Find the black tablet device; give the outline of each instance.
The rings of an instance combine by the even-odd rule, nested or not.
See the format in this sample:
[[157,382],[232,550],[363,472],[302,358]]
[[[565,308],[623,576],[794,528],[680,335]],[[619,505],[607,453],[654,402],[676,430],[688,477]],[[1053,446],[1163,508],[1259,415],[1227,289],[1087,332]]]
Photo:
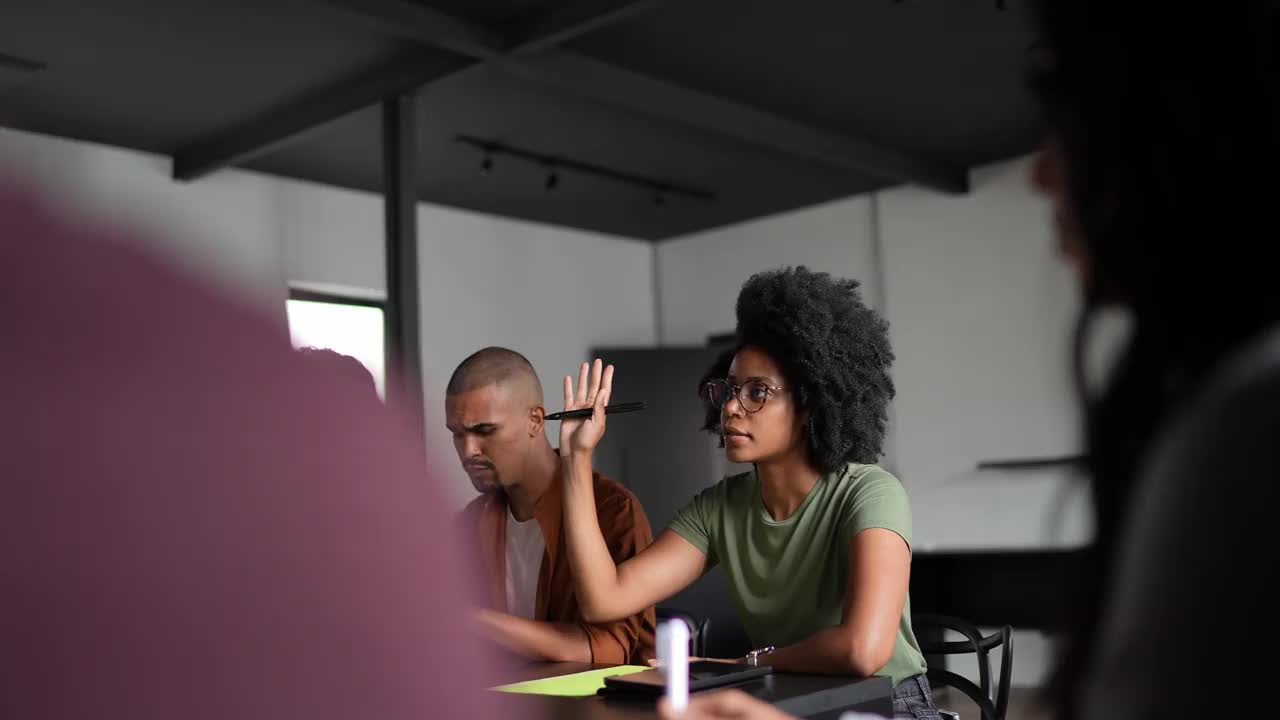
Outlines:
[[[707,661],[696,661],[689,664],[689,691],[694,692],[737,684],[772,673],[772,668],[768,666],[753,666]],[[665,676],[661,670],[656,669],[626,675],[604,678],[605,687],[599,692],[603,695],[633,695],[658,696],[665,692]]]

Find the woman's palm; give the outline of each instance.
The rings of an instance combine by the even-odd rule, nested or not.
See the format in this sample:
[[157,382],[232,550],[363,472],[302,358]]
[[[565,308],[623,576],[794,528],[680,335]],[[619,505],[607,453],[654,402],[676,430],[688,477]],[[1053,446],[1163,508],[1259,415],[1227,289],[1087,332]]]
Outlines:
[[594,409],[592,417],[584,419],[566,419],[561,421],[560,432],[560,445],[562,453],[583,452],[592,452],[605,433],[605,408],[611,394],[614,369],[612,365],[603,368],[601,359],[596,359],[593,363],[581,365],[576,390],[571,376],[566,376],[564,380],[564,399],[566,411],[585,409]]

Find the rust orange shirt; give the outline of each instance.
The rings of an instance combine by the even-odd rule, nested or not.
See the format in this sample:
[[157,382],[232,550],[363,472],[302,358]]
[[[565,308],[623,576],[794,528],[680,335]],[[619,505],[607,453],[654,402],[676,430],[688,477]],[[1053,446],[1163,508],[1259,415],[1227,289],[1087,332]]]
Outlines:
[[[558,479],[535,506],[534,516],[542,532],[546,547],[539,573],[534,619],[540,621],[580,624],[589,639],[593,663],[606,664],[642,663],[654,657],[655,610],[651,607],[638,614],[610,623],[587,623],[582,618],[577,601],[563,532],[561,483]],[[598,473],[593,473],[593,484],[599,524],[614,562],[620,564],[652,543],[651,527],[638,498],[619,483]],[[505,496],[500,493],[485,494],[471,502],[464,511],[463,517],[469,531],[475,533],[482,563],[487,602],[491,608],[506,612],[506,533],[508,510]]]

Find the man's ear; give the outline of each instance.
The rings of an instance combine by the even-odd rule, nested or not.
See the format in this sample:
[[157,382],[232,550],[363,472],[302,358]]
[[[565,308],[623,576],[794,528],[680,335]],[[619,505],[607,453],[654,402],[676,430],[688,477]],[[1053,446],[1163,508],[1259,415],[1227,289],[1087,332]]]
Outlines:
[[540,434],[544,433],[546,409],[540,405],[535,405],[529,411],[529,433],[530,437],[535,437]]

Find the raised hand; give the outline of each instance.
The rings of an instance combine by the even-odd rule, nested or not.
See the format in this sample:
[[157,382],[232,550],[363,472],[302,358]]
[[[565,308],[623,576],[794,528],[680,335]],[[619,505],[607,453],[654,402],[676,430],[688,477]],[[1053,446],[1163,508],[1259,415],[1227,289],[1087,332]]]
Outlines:
[[604,409],[610,399],[614,369],[612,365],[604,367],[601,360],[597,358],[592,364],[584,363],[580,369],[576,389],[572,377],[566,376],[564,380],[564,396],[565,410],[593,409],[592,417],[585,419],[562,419],[560,426],[560,447],[562,455],[592,452],[605,433],[605,417]]

